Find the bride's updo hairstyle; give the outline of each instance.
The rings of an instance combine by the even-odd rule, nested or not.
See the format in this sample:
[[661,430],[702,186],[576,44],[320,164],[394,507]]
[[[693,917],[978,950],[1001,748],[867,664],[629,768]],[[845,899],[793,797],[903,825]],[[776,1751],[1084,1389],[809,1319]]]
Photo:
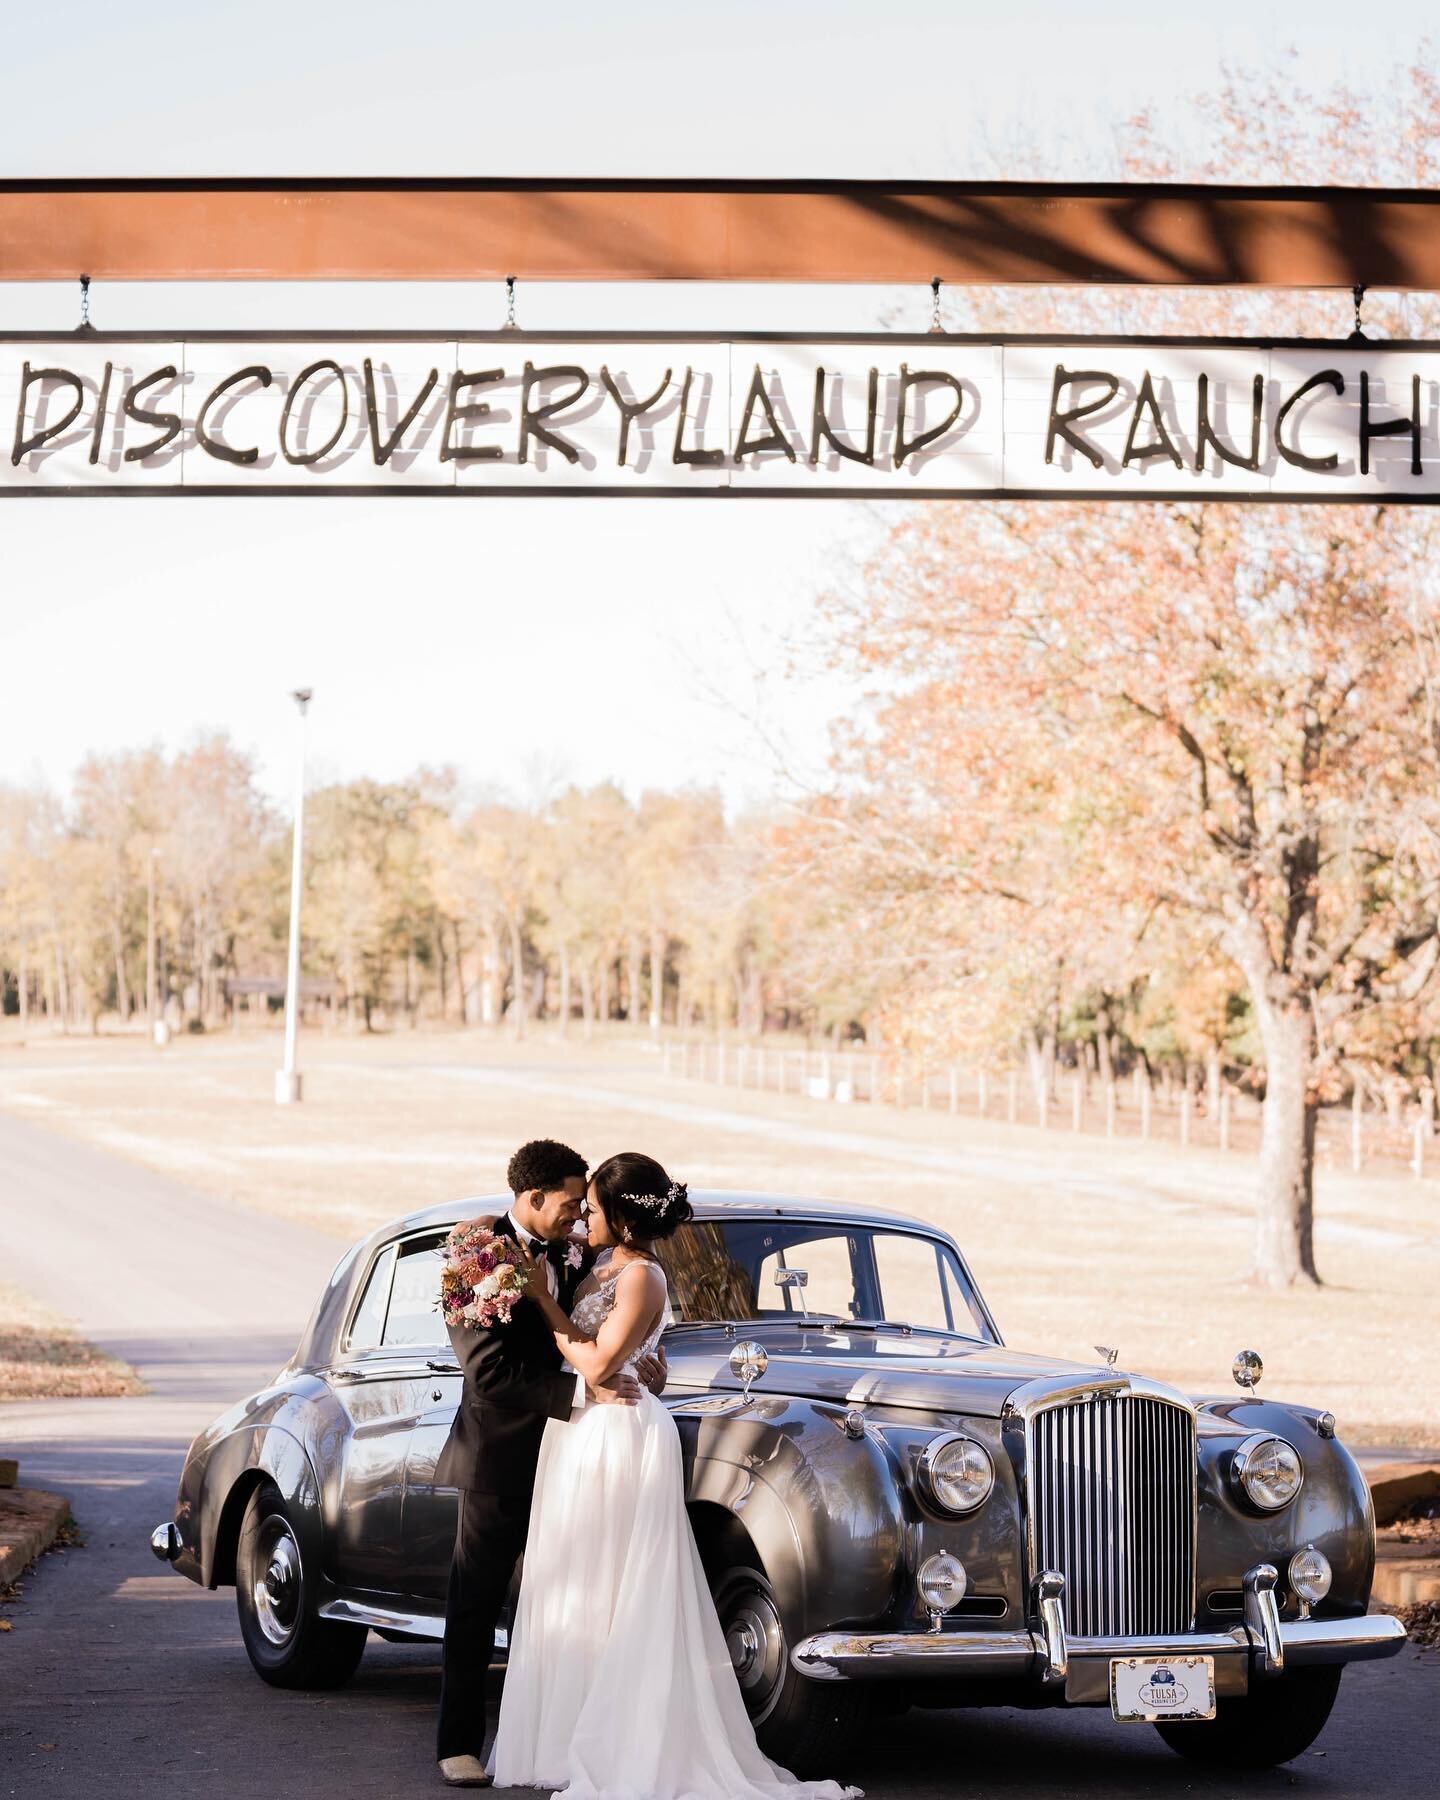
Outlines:
[[652,1158],[641,1153],[629,1152],[612,1156],[598,1166],[590,1177],[611,1232],[624,1243],[653,1241],[666,1238],[694,1217],[685,1184],[673,1182],[662,1166]]

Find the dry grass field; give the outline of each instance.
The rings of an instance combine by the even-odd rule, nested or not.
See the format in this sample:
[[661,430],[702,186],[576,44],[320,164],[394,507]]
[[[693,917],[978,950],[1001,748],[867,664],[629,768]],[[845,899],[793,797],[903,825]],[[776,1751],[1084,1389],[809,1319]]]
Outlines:
[[1254,1163],[1247,1155],[1123,1141],[882,1107],[853,1107],[664,1078],[658,1051],[645,1041],[427,1033],[303,1037],[304,1104],[278,1109],[271,1098],[281,1042],[274,1032],[180,1039],[159,1053],[137,1038],[19,1041],[0,1035],[0,1106],[254,1208],[259,1233],[267,1215],[306,1221],[346,1241],[398,1212],[444,1198],[497,1191],[510,1150],[526,1136],[556,1135],[595,1161],[620,1148],[645,1148],[695,1186],[854,1198],[919,1214],[957,1237],[1009,1343],[1092,1359],[1095,1343],[1119,1345],[1121,1363],[1204,1394],[1228,1391],[1235,1350],[1254,1346],[1266,1360],[1265,1392],[1331,1406],[1351,1443],[1440,1446],[1435,1374],[1440,1363],[1440,1184],[1401,1173],[1322,1173],[1317,1208],[1322,1290],[1273,1294],[1245,1285]]
[[13,1285],[0,1280],[0,1404],[18,1400],[123,1396],[144,1393],[144,1386],[129,1366],[86,1343],[70,1324]]

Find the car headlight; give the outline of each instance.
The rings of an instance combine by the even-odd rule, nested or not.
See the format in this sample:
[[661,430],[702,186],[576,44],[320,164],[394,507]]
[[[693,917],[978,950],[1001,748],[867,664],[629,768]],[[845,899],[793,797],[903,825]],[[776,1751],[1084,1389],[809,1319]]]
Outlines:
[[1263,1434],[1256,1434],[1244,1440],[1235,1453],[1232,1465],[1232,1477],[1243,1497],[1261,1511],[1276,1511],[1294,1500],[1303,1485],[1304,1473],[1302,1461],[1294,1447],[1281,1438]]
[[994,1473],[992,1461],[984,1446],[973,1439],[957,1434],[932,1439],[920,1460],[920,1478],[928,1496],[940,1509],[957,1514],[973,1511],[985,1501],[993,1487]]
[[1288,1582],[1293,1592],[1306,1603],[1317,1603],[1325,1598],[1330,1590],[1332,1579],[1332,1569],[1327,1557],[1312,1546],[1308,1546],[1292,1556],[1288,1568]]
[[922,1600],[929,1612],[944,1613],[954,1610],[964,1598],[968,1584],[967,1573],[962,1563],[949,1552],[940,1552],[929,1557],[921,1564],[917,1576],[917,1586]]

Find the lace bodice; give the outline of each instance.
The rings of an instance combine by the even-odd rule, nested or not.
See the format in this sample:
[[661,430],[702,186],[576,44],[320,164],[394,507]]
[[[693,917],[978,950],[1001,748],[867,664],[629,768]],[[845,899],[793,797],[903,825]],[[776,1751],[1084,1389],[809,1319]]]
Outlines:
[[[596,1338],[604,1320],[613,1307],[619,1276],[624,1269],[610,1270],[607,1258],[606,1264],[597,1264],[592,1273],[598,1284],[592,1291],[581,1295],[572,1308],[572,1320],[588,1337]],[[624,1367],[633,1373],[633,1362],[641,1356],[653,1354],[672,1318],[668,1300],[657,1324],[626,1361]]]

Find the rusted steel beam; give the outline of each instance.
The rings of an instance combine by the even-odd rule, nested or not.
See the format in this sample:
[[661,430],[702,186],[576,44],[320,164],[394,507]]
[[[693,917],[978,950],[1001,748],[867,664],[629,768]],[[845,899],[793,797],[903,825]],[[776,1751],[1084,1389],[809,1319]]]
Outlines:
[[1440,192],[1410,190],[990,183],[409,179],[0,181],[0,280],[211,280],[478,280],[694,280],[889,283],[1027,283],[1440,289]]

